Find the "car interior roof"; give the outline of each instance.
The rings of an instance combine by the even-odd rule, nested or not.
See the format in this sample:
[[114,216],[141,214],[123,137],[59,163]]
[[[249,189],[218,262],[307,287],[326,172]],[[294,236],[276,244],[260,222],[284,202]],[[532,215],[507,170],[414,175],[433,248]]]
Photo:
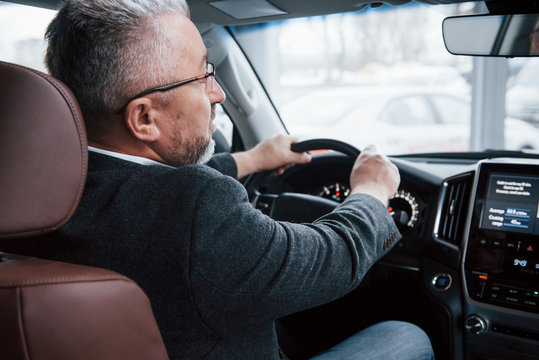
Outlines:
[[[300,17],[357,11],[365,8],[370,5],[372,7],[379,7],[385,4],[393,6],[402,5],[412,2],[409,0],[384,0],[380,1],[366,0],[249,0],[187,0],[191,9],[191,16],[194,22],[208,22],[223,25],[239,25]],[[53,9],[57,9],[63,0],[7,0],[10,2]],[[413,2],[428,4],[445,4],[467,2],[471,0],[417,0]],[[272,15],[264,15],[269,13]]]

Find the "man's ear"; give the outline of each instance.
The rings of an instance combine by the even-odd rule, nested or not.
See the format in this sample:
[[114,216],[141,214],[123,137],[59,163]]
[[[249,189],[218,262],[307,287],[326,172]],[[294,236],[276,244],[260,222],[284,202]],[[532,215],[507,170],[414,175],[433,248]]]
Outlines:
[[132,101],[128,104],[124,113],[124,120],[127,127],[134,137],[141,141],[148,142],[152,142],[158,139],[160,135],[160,133],[156,123],[156,117],[157,113],[155,108],[154,108],[151,100],[147,98],[140,98]]

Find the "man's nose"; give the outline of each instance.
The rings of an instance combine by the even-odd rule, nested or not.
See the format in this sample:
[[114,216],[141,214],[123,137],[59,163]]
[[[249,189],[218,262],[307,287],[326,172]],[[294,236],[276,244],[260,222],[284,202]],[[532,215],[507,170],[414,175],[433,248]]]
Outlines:
[[223,103],[227,97],[219,84],[215,79],[214,81],[213,88],[210,90],[209,97],[212,104],[215,103]]

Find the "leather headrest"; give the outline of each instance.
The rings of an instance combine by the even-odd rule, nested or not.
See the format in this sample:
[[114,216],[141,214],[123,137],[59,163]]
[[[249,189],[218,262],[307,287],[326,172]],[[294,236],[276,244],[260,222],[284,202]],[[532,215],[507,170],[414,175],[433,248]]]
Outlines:
[[87,172],[87,143],[82,114],[74,96],[67,86],[50,76],[32,69],[0,61],[0,239],[38,235],[55,230],[65,223],[76,209],[83,191]]

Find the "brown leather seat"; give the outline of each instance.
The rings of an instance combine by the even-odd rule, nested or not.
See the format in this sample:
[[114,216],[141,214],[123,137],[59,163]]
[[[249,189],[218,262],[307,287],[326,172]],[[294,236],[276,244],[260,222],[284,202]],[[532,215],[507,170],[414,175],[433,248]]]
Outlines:
[[[168,359],[167,354],[147,297],[133,281],[119,274],[103,269],[0,253],[0,360],[73,359]],[[81,113],[74,96],[64,84],[45,74],[13,64],[0,62],[0,107],[2,111],[0,118],[0,251],[4,240],[22,239],[51,232],[64,224],[74,212],[79,202],[85,183],[87,163],[87,144]]]

